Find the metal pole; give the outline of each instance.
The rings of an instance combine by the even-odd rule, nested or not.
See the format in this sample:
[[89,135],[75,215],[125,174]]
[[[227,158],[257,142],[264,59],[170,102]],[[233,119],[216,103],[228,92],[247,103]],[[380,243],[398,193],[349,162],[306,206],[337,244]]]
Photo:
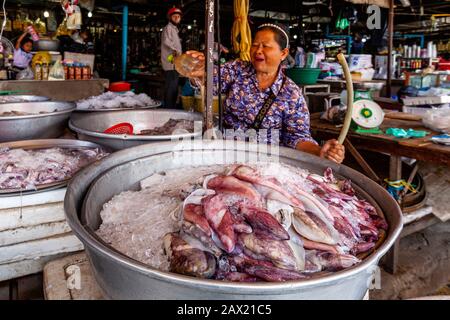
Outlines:
[[222,90],[221,81],[221,47],[220,26],[220,0],[216,0],[216,10],[217,32],[218,54],[218,98],[219,120],[219,131],[223,132],[223,108],[221,98],[221,88]]
[[204,115],[205,129],[208,130],[213,128],[213,115],[212,111],[213,95],[213,73],[214,63],[213,59],[214,41],[214,21],[215,15],[214,4],[214,0],[206,0],[205,39],[205,84],[204,111]]
[[388,26],[388,45],[387,74],[386,93],[388,98],[392,97],[391,96],[392,70],[392,57],[393,47],[394,25],[394,0],[390,0],[389,5]]
[[127,68],[127,57],[128,37],[128,6],[124,4],[123,8],[122,27],[122,80],[126,80]]

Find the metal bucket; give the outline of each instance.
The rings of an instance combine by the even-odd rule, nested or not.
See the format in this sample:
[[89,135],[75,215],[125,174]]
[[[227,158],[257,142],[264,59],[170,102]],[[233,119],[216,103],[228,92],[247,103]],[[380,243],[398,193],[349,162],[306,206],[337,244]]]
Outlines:
[[[46,102],[8,103],[4,104],[0,104],[0,113],[11,111],[18,111],[32,113],[37,113],[30,115],[0,117],[0,142],[24,140],[36,139],[57,138],[63,134],[70,114],[76,107],[75,103],[65,102],[58,102],[48,101]],[[38,112],[46,112],[41,114]]]
[[159,136],[144,135],[108,134],[102,133],[108,128],[119,123],[126,122],[131,123],[136,131],[147,129],[151,129],[162,125],[170,119],[182,119],[202,122],[202,115],[197,113],[166,109],[167,110],[137,110],[117,111],[86,113],[74,113],[69,122],[69,127],[78,134],[79,139],[91,141],[111,148],[117,150],[128,148],[144,144],[165,141],[169,141],[173,139],[198,137],[202,135],[202,129],[201,125],[195,127],[194,133],[190,133],[167,135],[157,135]]
[[[84,244],[95,278],[106,298],[116,299],[263,299],[362,299],[367,291],[373,277],[373,273],[379,260],[395,242],[402,228],[402,214],[397,204],[385,190],[368,178],[354,170],[311,155],[287,148],[280,148],[279,157],[280,162],[300,167],[322,174],[325,168],[331,167],[337,176],[351,179],[357,192],[373,204],[381,209],[389,224],[389,229],[385,241],[371,254],[356,266],[326,276],[297,281],[274,283],[234,283],[211,280],[205,280],[157,270],[122,254],[101,240],[95,233],[101,223],[100,212],[104,203],[122,191],[139,189],[139,181],[158,171],[193,166],[232,163],[233,158],[230,154],[246,157],[255,154],[247,143],[237,142],[232,147],[224,147],[223,141],[196,141],[191,144],[171,142],[136,147],[114,153],[100,162],[81,171],[69,184],[64,203],[67,220],[73,231]],[[176,151],[176,146],[184,148],[184,151]]]

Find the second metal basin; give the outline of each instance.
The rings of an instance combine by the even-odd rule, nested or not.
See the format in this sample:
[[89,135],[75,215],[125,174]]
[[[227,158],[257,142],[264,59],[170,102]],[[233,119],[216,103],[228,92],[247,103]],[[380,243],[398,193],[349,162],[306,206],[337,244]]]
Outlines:
[[[198,137],[202,135],[202,115],[197,113],[166,109],[160,109],[156,110],[134,110],[87,113],[74,113],[69,123],[69,127],[78,134],[79,139],[95,142],[99,144],[104,145],[116,150],[127,148],[143,144],[165,141],[169,141],[173,139]],[[182,119],[195,121],[193,133],[182,133],[170,135],[137,135],[115,134],[108,134],[104,133],[105,130],[119,123],[127,122],[132,124],[136,133],[144,129],[152,129],[156,127],[161,126],[171,119]]]

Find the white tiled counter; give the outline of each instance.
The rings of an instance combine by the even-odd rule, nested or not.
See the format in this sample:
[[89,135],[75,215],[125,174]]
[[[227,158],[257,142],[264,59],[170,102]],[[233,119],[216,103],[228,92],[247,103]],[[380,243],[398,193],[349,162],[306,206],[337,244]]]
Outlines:
[[63,204],[66,188],[14,197],[0,197],[0,281],[8,280],[42,271],[45,263],[61,256],[61,254],[82,250],[84,245],[72,234],[65,218]]

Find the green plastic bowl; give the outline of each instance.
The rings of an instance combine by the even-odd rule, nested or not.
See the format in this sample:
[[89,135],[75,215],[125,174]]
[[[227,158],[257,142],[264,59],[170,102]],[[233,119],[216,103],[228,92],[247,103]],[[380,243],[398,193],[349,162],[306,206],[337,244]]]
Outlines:
[[291,69],[286,69],[286,75],[293,80],[296,84],[301,85],[309,85],[317,83],[317,80],[322,69],[318,68],[289,68]]

